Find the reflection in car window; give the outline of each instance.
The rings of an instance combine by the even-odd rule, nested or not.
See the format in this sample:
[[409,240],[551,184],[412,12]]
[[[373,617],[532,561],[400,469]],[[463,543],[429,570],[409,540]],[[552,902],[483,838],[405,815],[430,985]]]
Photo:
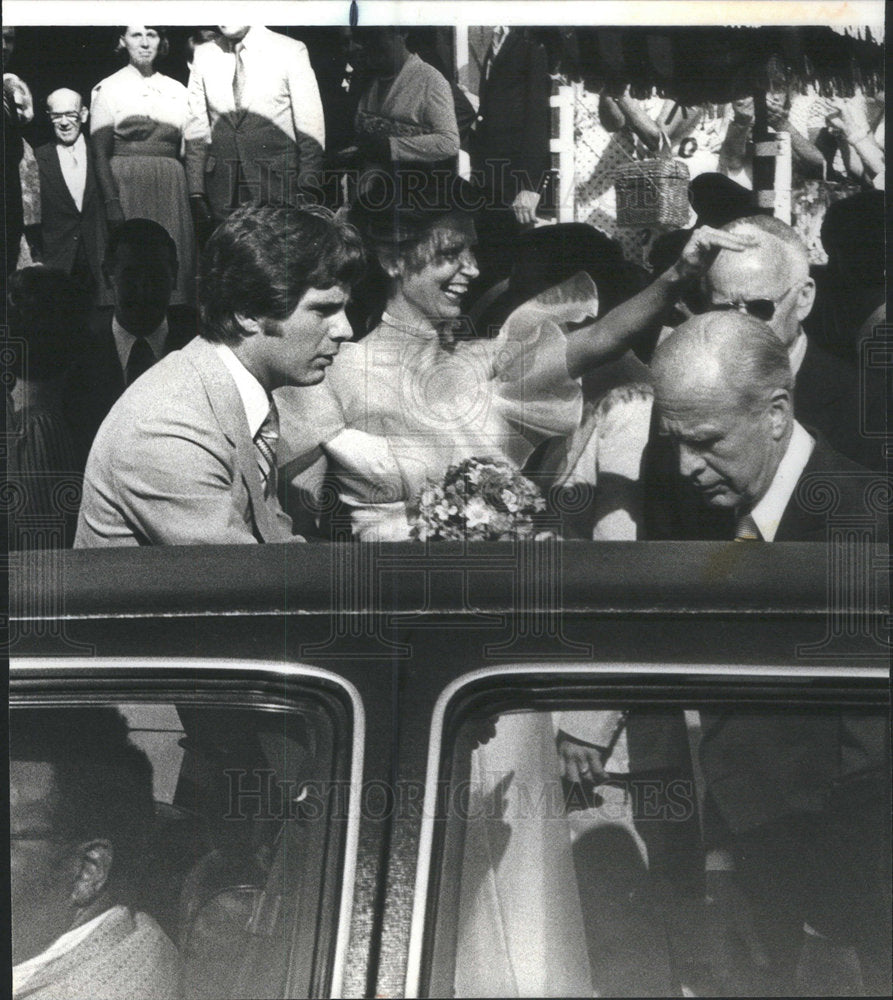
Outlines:
[[[162,701],[57,707],[13,707],[10,716],[12,927],[15,996],[39,998],[117,997],[202,998],[311,995],[326,987],[314,975],[314,941],[332,936],[318,921],[332,921],[337,908],[324,871],[338,865],[335,798],[324,794],[337,777],[334,720],[316,703],[284,710],[243,705]],[[338,740],[349,746],[349,733],[339,732]]]
[[428,994],[461,996],[886,995],[890,992],[890,763],[887,714],[866,709],[775,705],[729,709],[712,706],[588,706],[565,712],[521,710],[462,722],[447,761],[449,782],[433,938],[428,943]]

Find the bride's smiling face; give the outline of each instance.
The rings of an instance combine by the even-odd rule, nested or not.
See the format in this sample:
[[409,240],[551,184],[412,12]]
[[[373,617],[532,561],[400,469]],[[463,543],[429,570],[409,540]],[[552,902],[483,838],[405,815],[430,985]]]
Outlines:
[[471,283],[479,273],[472,248],[476,242],[474,226],[470,218],[457,215],[447,217],[434,225],[423,241],[398,262],[395,276],[398,280],[399,293],[407,304],[422,316],[431,321],[455,318],[461,315],[463,302]]

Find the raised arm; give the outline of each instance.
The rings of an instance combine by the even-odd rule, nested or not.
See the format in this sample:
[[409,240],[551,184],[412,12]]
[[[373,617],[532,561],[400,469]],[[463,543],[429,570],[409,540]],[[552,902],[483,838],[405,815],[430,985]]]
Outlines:
[[638,337],[654,325],[663,312],[677,300],[685,289],[701,278],[721,250],[741,251],[755,242],[752,237],[731,234],[705,226],[695,230],[676,263],[642,291],[594,322],[568,334],[566,351],[567,369],[572,378],[577,378],[591,369],[617,357],[631,347]]

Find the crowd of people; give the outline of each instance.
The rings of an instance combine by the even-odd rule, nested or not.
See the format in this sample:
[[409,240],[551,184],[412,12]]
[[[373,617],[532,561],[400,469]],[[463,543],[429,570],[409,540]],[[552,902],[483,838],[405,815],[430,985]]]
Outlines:
[[[305,44],[263,27],[221,26],[192,38],[188,87],[156,71],[168,39],[163,28],[128,25],[119,31],[123,66],[88,95],[66,86],[52,90],[44,104],[53,139],[34,151],[34,171],[23,170],[23,133],[35,111],[27,85],[5,71],[6,308],[15,379],[6,384],[9,540],[13,548],[292,543],[306,539],[409,540],[419,494],[458,462],[493,457],[534,479],[554,508],[583,483],[591,492],[585,511],[578,506],[561,523],[563,537],[826,542],[833,519],[867,527],[874,542],[886,540],[886,511],[870,506],[888,459],[883,386],[877,392],[859,364],[885,315],[883,141],[876,105],[818,103],[804,111],[796,97],[766,99],[774,125],[791,133],[798,170],[825,169],[827,158],[815,144],[810,114],[838,139],[839,165],[862,189],[830,206],[820,229],[827,264],[811,265],[807,245],[788,224],[758,210],[732,175],[746,174],[753,105],[741,100],[723,118],[663,101],[653,116],[627,93],[600,95],[600,114],[632,156],[636,148],[691,141],[699,127],[734,169],[698,171],[689,192],[696,224],[669,234],[652,250],[652,273],[625,260],[612,238],[585,224],[536,225],[548,214],[550,81],[544,48],[522,29],[495,29],[481,71],[479,107],[392,27],[356,30],[348,40],[356,103],[352,141],[331,150],[326,143],[326,114]],[[770,733],[733,712],[717,722],[704,757],[717,828],[711,880],[732,904],[726,876],[734,854],[745,890],[771,907],[784,886],[793,926],[787,973],[803,960],[803,926],[818,963],[856,948],[865,988],[889,989],[889,948],[879,938],[874,906],[889,885],[859,872],[826,881],[832,905],[815,879],[836,852],[851,855],[854,843],[880,858],[885,820],[855,829],[839,802],[859,802],[877,789],[885,755],[874,731],[840,710],[821,724]],[[24,996],[60,995],[28,964],[80,926],[95,932],[70,944],[64,995],[76,995],[86,973],[72,964],[86,941],[139,942],[165,980],[140,995],[171,996],[169,941],[107,891],[109,858],[95,847],[72,884],[61,885],[57,911],[21,922],[30,936],[13,940]],[[605,764],[606,739],[564,722],[558,749],[564,774],[576,782],[595,781]],[[59,779],[58,764],[25,755],[22,801],[40,813]],[[835,494],[831,513],[809,491],[827,487]],[[727,761],[743,754],[747,762],[727,781]],[[457,157],[469,154],[471,181],[457,172]],[[4,27],[4,72],[15,30]],[[584,723],[604,724],[604,713],[579,713]],[[826,764],[820,775],[801,768],[804,759]]]
[[[533,477],[547,494],[584,483],[592,490],[587,512],[562,526],[562,535],[597,539],[735,537],[744,517],[755,521],[762,540],[824,536],[821,522],[806,528],[796,484],[812,474],[842,474],[846,482],[885,468],[884,399],[860,383],[859,350],[884,316],[882,165],[861,135],[864,190],[830,206],[821,229],[829,264],[812,268],[803,241],[790,226],[753,208],[748,191],[717,170],[698,174],[689,187],[695,226],[668,234],[652,251],[652,274],[624,259],[617,243],[587,224],[535,225],[547,211],[549,78],[544,47],[522,29],[494,29],[482,66],[479,109],[394,28],[357,29],[347,39],[356,103],[353,143],[326,150],[326,116],[305,44],[263,27],[225,26],[192,35],[188,88],[154,68],[169,43],[163,28],[128,25],[117,39],[124,67],[96,84],[90,97],[58,87],[45,98],[53,140],[34,150],[40,225],[26,225],[13,181],[23,179],[21,131],[34,111],[27,84],[5,72],[8,318],[11,334],[24,344],[5,401],[15,435],[9,461],[13,547],[280,541],[350,532],[358,540],[406,540],[420,489],[466,458],[495,457]],[[705,112],[664,103],[653,121],[640,101],[604,93],[599,107],[607,128],[626,130],[645,148],[692,134]],[[787,352],[790,375],[752,356],[755,329],[770,330]],[[650,365],[655,348],[691,379],[668,380]],[[770,97],[771,112],[785,128],[799,102]],[[732,370],[712,360],[716,338],[733,337],[720,354],[736,359]],[[456,172],[461,148],[470,152],[471,182]],[[828,105],[840,132],[855,113]],[[4,29],[4,63],[13,55],[15,29]],[[734,125],[753,110],[745,101],[735,106]],[[794,148],[807,164],[803,135]]]

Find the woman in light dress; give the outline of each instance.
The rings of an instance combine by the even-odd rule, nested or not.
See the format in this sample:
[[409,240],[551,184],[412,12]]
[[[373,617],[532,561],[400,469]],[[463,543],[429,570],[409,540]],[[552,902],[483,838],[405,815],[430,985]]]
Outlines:
[[180,304],[194,302],[195,246],[184,167],[181,160],[188,91],[181,83],[155,70],[155,61],[168,50],[164,29],[146,26],[123,27],[118,46],[128,57],[127,65],[95,86],[91,102],[91,142],[110,227],[131,218],[148,218],[164,226],[176,243],[179,263],[178,279],[172,302]]
[[[281,424],[280,463],[321,448],[342,502],[350,509],[354,535],[363,540],[402,540],[410,537],[411,504],[429,478],[440,482],[449,466],[471,457],[500,459],[520,469],[538,445],[548,438],[569,436],[580,424],[582,411],[581,375],[623,352],[671,297],[675,278],[668,272],[645,290],[596,321],[597,299],[594,283],[583,272],[513,311],[494,339],[476,339],[462,308],[469,286],[478,273],[473,248],[476,239],[473,218],[459,206],[471,203],[454,192],[421,208],[382,214],[366,226],[366,237],[387,277],[387,297],[381,321],[361,342],[344,345],[319,387],[280,390],[277,394]],[[710,232],[719,245],[734,245],[726,234]]]

